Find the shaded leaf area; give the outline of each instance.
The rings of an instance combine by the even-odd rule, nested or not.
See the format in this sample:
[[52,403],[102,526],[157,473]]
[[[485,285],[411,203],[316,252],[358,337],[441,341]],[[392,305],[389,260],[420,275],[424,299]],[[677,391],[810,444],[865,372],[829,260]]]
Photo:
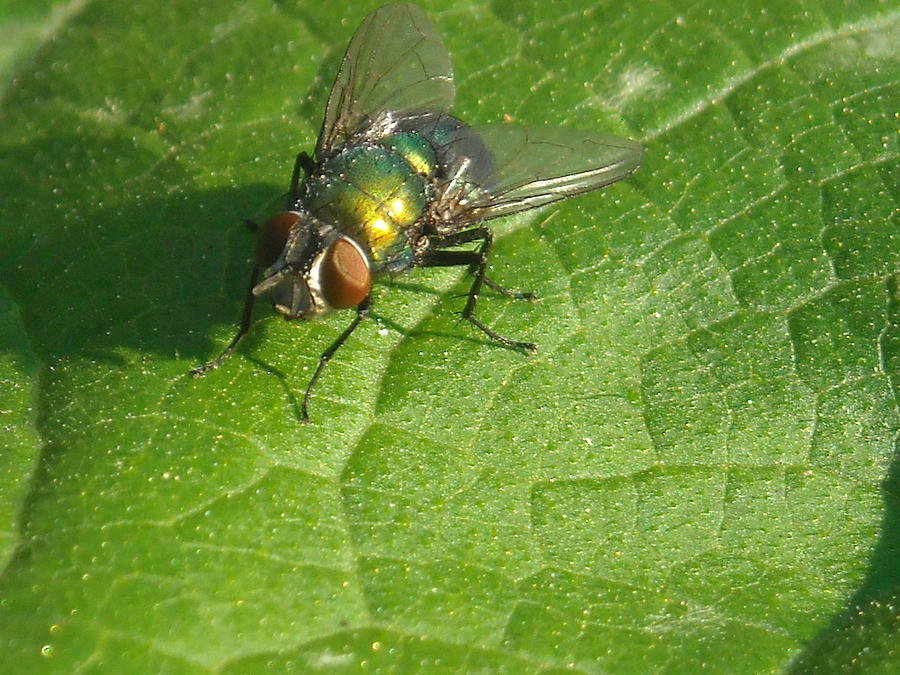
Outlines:
[[898,15],[882,3],[610,3],[588,8],[577,2],[424,3],[454,56],[461,119],[562,124],[640,138],[648,148],[646,163],[628,183],[501,224],[491,274],[502,283],[541,294],[535,306],[484,294],[481,317],[501,333],[540,343],[532,359],[497,347],[457,320],[467,285],[454,270],[416,271],[377,286],[374,313],[330,365],[311,405],[312,425],[299,425],[296,407],[320,353],[350,320],[342,314],[308,325],[288,325],[261,308],[251,336],[229,363],[200,381],[186,371],[216,353],[232,334],[249,272],[252,237],[239,222],[276,208],[297,151],[314,146],[326,95],[351,31],[376,3],[192,2],[114,4],[97,0],[75,8],[18,69],[5,94],[0,142],[0,284],[3,453],[0,511],[8,562],[0,579],[0,667],[4,672],[245,671],[274,668],[580,671],[747,670],[857,663],[887,669],[896,657],[900,336],[900,256],[896,128]]
[[40,456],[41,438],[35,424],[35,403],[40,390],[38,379],[38,361],[30,346],[27,332],[14,301],[0,290],[0,331],[5,337],[3,342],[9,349],[0,353],[0,417],[3,423],[4,452],[0,456],[0,561],[5,566],[19,542],[19,525],[22,507],[30,485],[30,478]]

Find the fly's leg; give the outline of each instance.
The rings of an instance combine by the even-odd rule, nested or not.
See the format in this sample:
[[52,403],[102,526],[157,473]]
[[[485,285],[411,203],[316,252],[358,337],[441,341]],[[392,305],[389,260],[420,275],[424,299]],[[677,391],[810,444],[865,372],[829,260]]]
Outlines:
[[[503,294],[516,299],[534,299],[534,294],[511,291],[490,280],[486,276],[487,257],[493,241],[492,233],[486,227],[479,227],[445,236],[434,236],[429,239],[429,247],[422,256],[419,265],[436,267],[457,266],[467,265],[474,276],[462,317],[477,327],[492,339],[510,348],[521,350],[530,353],[536,352],[537,348],[536,343],[513,340],[497,333],[482,322],[475,314],[476,304],[483,284]],[[445,247],[459,245],[481,240],[482,246],[477,251],[458,251],[436,250]]]
[[250,282],[245,299],[239,330],[225,349],[218,357],[207,363],[194,368],[190,372],[194,377],[198,377],[202,376],[209,371],[219,367],[224,360],[232,353],[239,343],[248,334],[251,324],[252,314],[255,298],[253,293],[253,289],[256,285],[259,272],[259,266],[254,266],[251,276]]
[[[483,242],[481,252],[485,259],[485,268],[487,255],[493,242],[493,234],[486,228],[480,227],[444,236],[433,236],[429,238],[430,248],[445,248],[480,240]],[[515,291],[504,287],[483,273],[483,283],[493,290],[512,299],[534,301],[538,298],[536,293]],[[472,268],[473,274],[477,270]]]
[[[469,291],[467,301],[461,316],[478,328],[492,339],[510,348],[521,350],[530,353],[536,353],[537,345],[532,342],[516,341],[499,334],[485,324],[474,314],[481,287],[485,282],[484,269],[484,257],[482,251],[440,251],[431,251],[424,259],[421,266],[433,266],[438,267],[467,265],[473,268],[475,277]],[[531,294],[514,294],[509,292],[510,297],[530,297]]]
[[301,151],[296,157],[291,179],[288,195],[288,209],[292,208],[299,194],[299,185],[301,172],[308,176],[315,170],[315,163],[310,156],[305,151]]
[[309,421],[308,408],[313,389],[326,365],[337,351],[363,320],[369,314],[371,306],[369,297],[366,297],[356,308],[357,313],[351,324],[343,331],[321,355],[316,369],[307,387],[301,407],[301,419],[304,423]]
[[[485,261],[493,240],[492,233],[486,228],[481,227],[445,236],[436,236],[430,237],[429,241],[431,248],[442,248],[464,244],[479,240],[483,242],[481,253],[485,256]],[[496,292],[516,300],[522,300],[535,301],[538,296],[533,292],[523,292],[507,289],[484,274],[483,283]],[[477,272],[473,268],[473,273]]]
[[527,300],[533,302],[538,298],[537,294],[533,292],[523,292],[511,290],[504,287],[494,281],[485,275],[483,279],[485,285],[486,285],[493,290],[501,294],[516,300]]

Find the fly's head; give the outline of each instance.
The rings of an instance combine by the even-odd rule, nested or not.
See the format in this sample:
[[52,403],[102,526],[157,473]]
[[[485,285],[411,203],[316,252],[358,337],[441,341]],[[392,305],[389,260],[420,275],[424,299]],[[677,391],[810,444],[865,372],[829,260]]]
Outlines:
[[262,272],[262,278],[253,289],[254,296],[268,294],[275,310],[289,320],[302,319],[310,320],[334,310],[356,307],[368,296],[372,281],[371,263],[362,246],[351,237],[301,211],[287,211],[275,215],[260,227],[257,236],[257,266]]

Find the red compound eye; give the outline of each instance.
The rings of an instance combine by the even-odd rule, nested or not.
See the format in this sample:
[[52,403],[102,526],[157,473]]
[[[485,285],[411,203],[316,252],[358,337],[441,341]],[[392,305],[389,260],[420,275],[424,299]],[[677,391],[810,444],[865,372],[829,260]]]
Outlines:
[[260,227],[257,233],[257,248],[256,253],[257,263],[261,269],[266,269],[275,263],[283,251],[292,228],[300,219],[299,214],[292,212],[283,212],[273,216]]
[[337,309],[356,307],[369,295],[372,279],[368,259],[358,245],[347,237],[343,236],[335,240],[325,253],[321,265],[320,281],[322,294],[330,306]]

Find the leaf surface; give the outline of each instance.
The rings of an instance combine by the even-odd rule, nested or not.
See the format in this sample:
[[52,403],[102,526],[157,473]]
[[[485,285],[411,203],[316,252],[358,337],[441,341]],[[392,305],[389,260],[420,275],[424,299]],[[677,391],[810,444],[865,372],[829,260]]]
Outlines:
[[416,270],[377,286],[374,319],[364,324],[329,365],[311,403],[312,425],[297,422],[297,407],[319,355],[351,318],[344,312],[313,324],[287,324],[260,307],[251,335],[224,367],[196,381],[187,370],[217,354],[233,334],[249,272],[254,238],[240,222],[277,209],[296,153],[313,147],[330,85],[354,27],[376,3],[96,2],[21,9],[3,2],[1,20],[28,26],[28,34],[1,56],[0,200],[0,420],[4,431],[0,475],[0,532],[5,564],[0,581],[0,669],[4,672],[254,672],[264,667],[413,670],[641,672],[695,670],[758,672],[840,664],[886,673],[898,664],[900,265],[896,111],[900,14],[882,2],[687,3],[470,2],[424,4],[454,57],[458,116],[473,123],[549,123],[636,138],[647,147],[645,163],[627,183],[498,223],[491,275],[501,283],[541,294],[535,306],[483,293],[480,316],[500,333],[540,344],[533,358],[504,350],[456,319],[468,284],[458,270]]

